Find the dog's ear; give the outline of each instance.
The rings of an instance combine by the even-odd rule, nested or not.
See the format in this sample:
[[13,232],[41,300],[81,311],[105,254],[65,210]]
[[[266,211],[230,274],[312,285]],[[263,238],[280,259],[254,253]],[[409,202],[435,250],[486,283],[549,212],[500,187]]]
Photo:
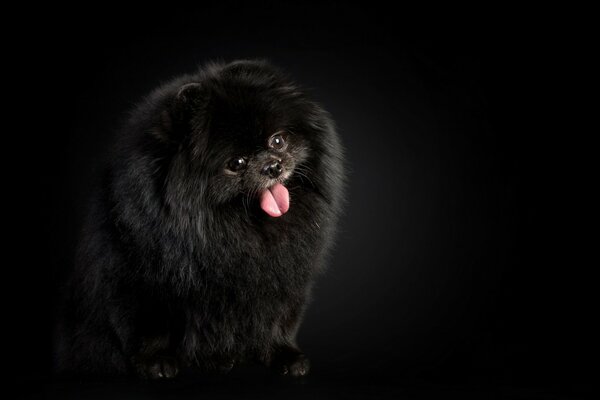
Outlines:
[[155,137],[161,141],[172,142],[180,142],[192,129],[202,127],[204,118],[206,114],[206,107],[208,103],[208,96],[204,93],[204,89],[200,83],[187,83],[178,88],[169,105],[160,115],[158,125],[153,133]]
[[196,83],[187,83],[180,87],[175,97],[176,106],[185,108],[194,106],[198,104],[202,99],[202,88],[200,83]]
[[178,122],[187,123],[196,123],[199,121],[193,121],[202,116],[205,112],[208,101],[208,97],[206,91],[200,83],[193,83],[195,82],[182,85],[178,90],[175,96],[172,109],[172,115]]

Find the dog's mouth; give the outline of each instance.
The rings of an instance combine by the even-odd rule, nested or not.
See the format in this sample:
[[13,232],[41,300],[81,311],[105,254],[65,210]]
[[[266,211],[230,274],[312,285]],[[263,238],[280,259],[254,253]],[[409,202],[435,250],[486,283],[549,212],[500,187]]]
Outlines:
[[277,182],[272,186],[263,190],[260,194],[260,208],[271,217],[279,217],[286,213],[289,209],[289,193],[287,188],[281,183]]

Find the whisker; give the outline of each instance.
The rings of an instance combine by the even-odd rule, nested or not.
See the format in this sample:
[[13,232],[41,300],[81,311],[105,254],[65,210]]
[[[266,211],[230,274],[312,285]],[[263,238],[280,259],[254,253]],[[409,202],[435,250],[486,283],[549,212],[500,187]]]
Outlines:
[[316,187],[316,186],[312,180],[311,180],[307,174],[310,173],[310,169],[307,167],[299,166],[295,168],[294,172],[300,177],[300,178],[302,182],[304,177],[310,184],[311,186]]

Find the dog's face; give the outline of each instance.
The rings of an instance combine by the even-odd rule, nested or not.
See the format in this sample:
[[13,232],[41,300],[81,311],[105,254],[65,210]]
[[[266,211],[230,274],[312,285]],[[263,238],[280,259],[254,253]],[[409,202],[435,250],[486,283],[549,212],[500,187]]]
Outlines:
[[202,168],[208,179],[208,196],[212,202],[223,203],[242,196],[246,202],[257,201],[264,212],[273,217],[278,217],[287,212],[290,205],[289,193],[286,184],[296,174],[306,176],[309,172],[300,165],[311,155],[311,129],[305,120],[308,105],[291,85],[275,85],[273,80],[262,81],[259,76],[253,75],[250,80],[247,75],[234,75],[212,87],[206,103],[196,106],[192,120],[202,121],[201,126],[192,133],[193,148],[201,148]]
[[241,111],[229,108],[215,113],[213,123],[210,129],[209,143],[211,156],[212,174],[210,187],[212,195],[220,201],[225,201],[239,195],[245,196],[248,201],[258,200],[263,211],[273,217],[280,216],[289,210],[289,195],[286,184],[296,171],[297,167],[307,158],[309,151],[307,141],[275,111],[262,115],[249,110]]

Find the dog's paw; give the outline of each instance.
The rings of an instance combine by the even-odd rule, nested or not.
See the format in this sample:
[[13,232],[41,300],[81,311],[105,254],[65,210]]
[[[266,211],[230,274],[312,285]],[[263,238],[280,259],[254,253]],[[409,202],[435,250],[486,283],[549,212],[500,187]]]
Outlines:
[[143,360],[138,360],[134,363],[137,374],[144,379],[149,379],[153,380],[158,379],[166,379],[173,378],[178,375],[179,370],[178,363],[174,358],[169,357],[153,356],[155,357],[150,357]]
[[224,360],[220,360],[217,366],[217,371],[220,373],[225,374],[229,373],[234,367],[235,365],[235,360],[233,359],[222,359]]
[[310,370],[310,363],[304,354],[296,350],[290,349],[285,349],[277,354],[271,365],[275,370],[282,375],[297,377],[306,376]]

